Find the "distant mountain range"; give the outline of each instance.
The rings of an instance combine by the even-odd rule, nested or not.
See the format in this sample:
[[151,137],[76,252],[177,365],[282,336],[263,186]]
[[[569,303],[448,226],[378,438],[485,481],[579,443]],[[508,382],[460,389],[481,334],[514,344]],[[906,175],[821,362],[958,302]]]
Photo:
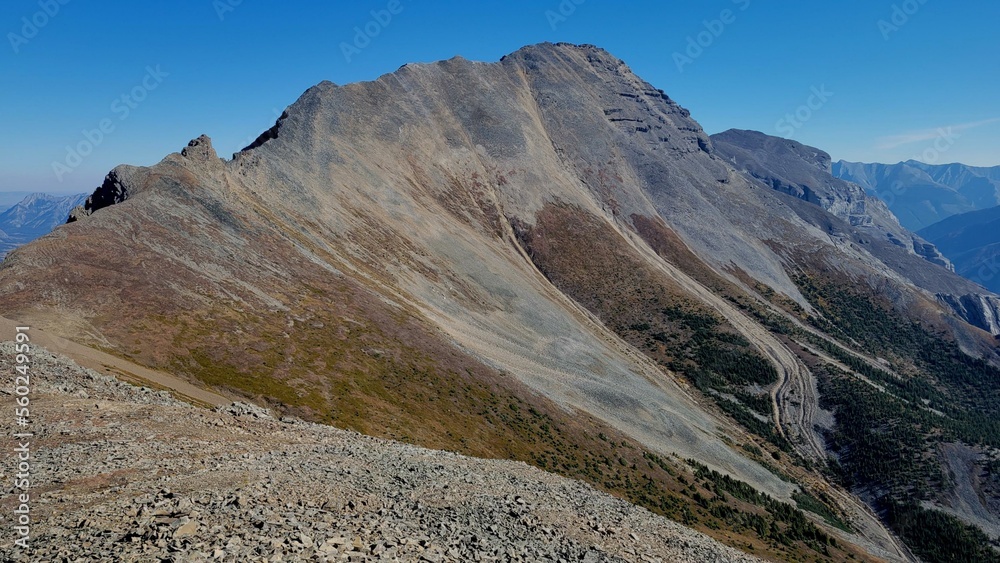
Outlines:
[[995,292],[1000,292],[1000,206],[953,216],[919,231],[920,235],[935,244],[939,250],[953,261],[957,272]]
[[0,212],[5,211],[16,204],[20,202],[20,201],[36,192],[28,191],[0,191]]
[[79,194],[62,196],[39,193],[33,193],[28,195],[2,213],[0,213],[0,258],[4,257],[10,250],[27,243],[48,233],[61,224],[65,223],[72,209],[84,203],[88,194]]
[[954,215],[985,209],[1000,205],[1000,166],[988,168],[959,164],[931,165],[912,160],[895,164],[857,163],[840,160],[832,165],[833,176],[861,185],[868,193],[884,200],[905,228],[917,231]]

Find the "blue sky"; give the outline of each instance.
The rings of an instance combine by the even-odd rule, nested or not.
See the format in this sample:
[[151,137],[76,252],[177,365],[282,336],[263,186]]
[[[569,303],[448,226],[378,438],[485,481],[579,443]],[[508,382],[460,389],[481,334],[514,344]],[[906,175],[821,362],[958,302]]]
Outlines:
[[176,0],[169,2],[54,0],[4,0],[0,6],[0,29],[6,38],[0,48],[0,106],[6,134],[0,140],[0,191],[90,192],[110,169],[121,162],[149,166],[203,132],[211,136],[220,154],[228,157],[272,124],[278,114],[307,88],[325,78],[339,84],[372,79],[409,62],[426,62],[458,56],[492,62],[526,44],[551,41],[597,44],[623,59],[641,76],[688,108],[710,134],[736,126],[790,137],[830,152],[835,159],[894,162],[911,158],[982,165],[1000,165],[1000,37],[996,32],[1000,1],[852,0],[825,2],[778,0],[721,0],[641,2],[578,0],[435,2],[411,0],[270,2],[263,0]]

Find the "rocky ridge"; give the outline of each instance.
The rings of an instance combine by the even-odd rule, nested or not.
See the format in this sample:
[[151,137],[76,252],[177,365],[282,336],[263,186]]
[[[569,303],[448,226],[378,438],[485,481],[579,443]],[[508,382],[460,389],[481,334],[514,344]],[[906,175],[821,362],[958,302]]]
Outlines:
[[[742,172],[751,181],[816,205],[850,224],[861,236],[854,239],[871,253],[917,282],[964,321],[996,336],[1000,333],[997,310],[1000,299],[996,295],[986,292],[974,284],[957,282],[956,278],[942,273],[934,276],[932,268],[916,268],[900,260],[898,249],[955,273],[955,266],[936,245],[902,227],[896,217],[882,201],[866,192],[861,186],[831,175],[831,156],[822,150],[793,141],[753,131],[730,130],[712,136],[713,150]],[[965,272],[960,272],[974,281],[981,281]]]
[[759,132],[733,129],[711,136],[716,152],[751,179],[773,189],[819,206],[830,213],[848,222],[851,226],[868,230],[898,246],[933,263],[954,271],[953,264],[931,244],[904,228],[883,201],[867,194],[861,186],[835,177],[831,173],[831,156],[824,151],[791,140],[770,136]]

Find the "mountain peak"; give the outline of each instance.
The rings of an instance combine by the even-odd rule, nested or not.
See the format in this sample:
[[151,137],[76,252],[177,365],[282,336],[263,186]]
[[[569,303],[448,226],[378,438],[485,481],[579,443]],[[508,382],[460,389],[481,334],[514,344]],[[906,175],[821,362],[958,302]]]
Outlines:
[[213,146],[210,138],[206,135],[202,134],[198,138],[191,140],[181,153],[183,157],[201,161],[206,161],[217,160],[218,156]]
[[34,192],[25,197],[21,202],[25,204],[32,203],[40,199],[44,199],[54,197],[47,194],[40,192]]
[[545,52],[549,53],[575,51],[576,52],[590,54],[602,54],[619,60],[604,49],[592,44],[579,44],[568,42],[546,42],[548,41],[524,46],[507,56],[512,56],[520,54]]
[[983,168],[951,163],[947,164],[928,164],[913,160],[893,164],[839,162],[833,169],[834,175],[859,184],[869,192],[884,198],[905,227],[914,231],[918,231],[954,215],[1000,205],[1000,167]]
[[[519,60],[531,63],[553,63],[564,62],[568,59],[581,57],[597,70],[601,69],[619,72],[626,71],[632,74],[626,63],[603,48],[589,44],[577,44],[562,42],[557,43],[545,42],[523,47],[512,53],[501,58],[501,62],[513,60]],[[535,65],[528,65],[532,69],[542,68]]]

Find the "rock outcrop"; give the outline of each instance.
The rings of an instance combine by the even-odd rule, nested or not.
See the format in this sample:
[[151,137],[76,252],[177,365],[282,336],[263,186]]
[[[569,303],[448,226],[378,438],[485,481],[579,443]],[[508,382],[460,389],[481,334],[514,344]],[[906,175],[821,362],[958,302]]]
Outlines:
[[123,202],[131,196],[130,189],[136,189],[138,183],[135,177],[142,174],[139,168],[126,165],[116,167],[106,176],[101,186],[96,189],[86,200],[84,204],[73,209],[70,214],[67,222],[71,223],[90,215],[100,209]]
[[989,332],[995,336],[1000,336],[1000,298],[994,295],[974,294],[968,294],[963,296],[945,295],[938,295],[939,299],[946,304],[968,323]]

